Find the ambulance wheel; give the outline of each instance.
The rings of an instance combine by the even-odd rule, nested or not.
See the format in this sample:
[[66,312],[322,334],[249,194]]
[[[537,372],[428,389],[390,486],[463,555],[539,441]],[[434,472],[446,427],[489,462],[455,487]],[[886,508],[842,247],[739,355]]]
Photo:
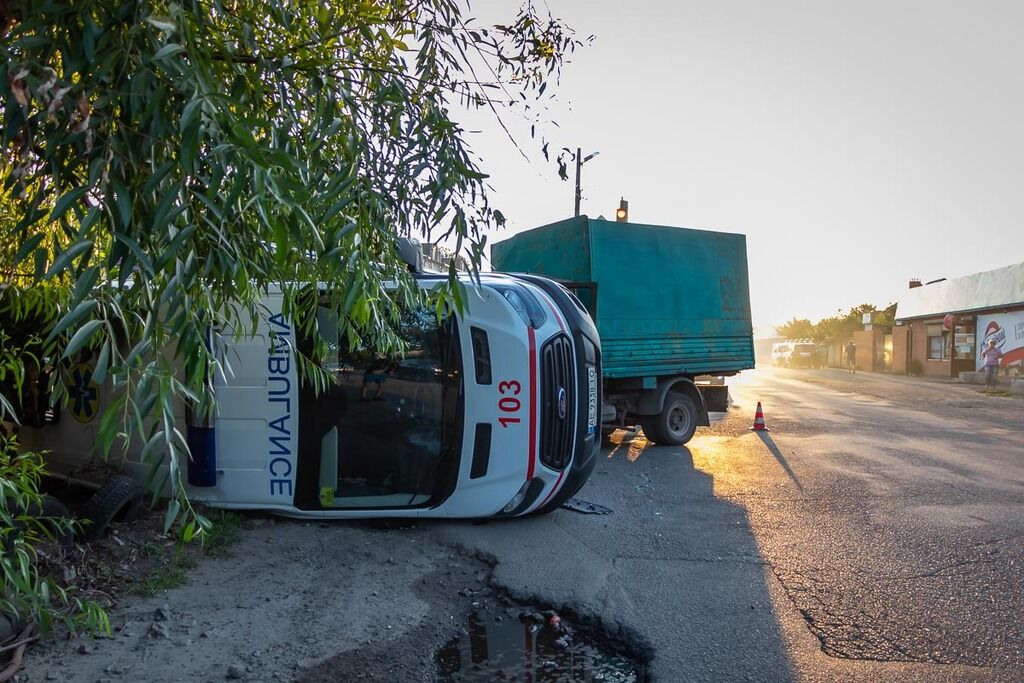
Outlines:
[[[74,531],[66,524],[61,524],[59,520],[68,520],[73,517],[67,507],[57,498],[48,494],[42,496],[41,504],[31,504],[25,511],[20,513],[31,517],[42,518],[41,522],[55,542],[65,548],[70,548],[74,541]],[[14,548],[14,544],[18,536],[25,529],[25,522],[16,522],[12,530],[5,536],[3,550],[5,554],[9,554]]]
[[64,548],[71,548],[74,543],[74,531],[66,522],[73,519],[72,514],[64,503],[54,496],[44,495],[42,500],[41,517],[49,518],[45,522],[55,541]]
[[688,395],[671,392],[666,395],[662,410],[658,415],[642,416],[641,425],[647,438],[657,444],[676,446],[686,444],[692,437],[697,427],[698,411],[694,402]]
[[144,487],[137,481],[125,475],[116,475],[103,484],[89,500],[82,515],[85,536],[90,539],[99,539],[105,535],[111,523],[125,523],[134,521],[138,516],[144,504]]

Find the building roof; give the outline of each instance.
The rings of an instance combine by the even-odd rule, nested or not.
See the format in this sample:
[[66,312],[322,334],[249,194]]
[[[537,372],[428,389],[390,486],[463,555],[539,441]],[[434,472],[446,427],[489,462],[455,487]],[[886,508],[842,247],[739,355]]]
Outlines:
[[941,316],[950,313],[965,313],[1024,305],[1024,262],[1017,264],[953,279],[942,281],[908,290],[898,303],[895,320],[901,321],[925,317]]

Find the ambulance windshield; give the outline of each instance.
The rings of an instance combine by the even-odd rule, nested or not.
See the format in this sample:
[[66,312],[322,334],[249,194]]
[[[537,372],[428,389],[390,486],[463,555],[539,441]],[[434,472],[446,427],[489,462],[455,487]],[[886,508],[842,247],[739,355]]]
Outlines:
[[458,331],[454,316],[439,324],[433,312],[421,308],[403,313],[400,333],[407,346],[404,355],[386,356],[361,347],[349,352],[347,341],[338,334],[337,317],[324,307],[318,310],[318,326],[329,347],[320,365],[334,374],[339,382],[316,396],[311,389],[303,389],[300,400],[300,506],[329,509],[419,507],[440,502],[454,489],[459,459],[462,392],[462,366]]

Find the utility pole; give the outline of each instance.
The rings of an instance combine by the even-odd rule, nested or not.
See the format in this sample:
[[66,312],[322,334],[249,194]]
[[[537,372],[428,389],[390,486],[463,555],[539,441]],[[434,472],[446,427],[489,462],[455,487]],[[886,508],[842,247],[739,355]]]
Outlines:
[[582,157],[581,148],[578,147],[575,157],[576,159],[575,197],[575,209],[574,216],[580,216],[580,209],[582,193],[581,188],[581,169],[583,164],[595,157],[599,155],[599,152],[595,152],[584,158]]

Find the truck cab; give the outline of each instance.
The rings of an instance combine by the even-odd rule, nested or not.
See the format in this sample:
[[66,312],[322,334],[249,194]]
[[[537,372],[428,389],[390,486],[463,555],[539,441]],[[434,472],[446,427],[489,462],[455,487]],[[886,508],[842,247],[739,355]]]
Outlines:
[[[580,488],[592,472],[600,442],[599,420],[601,363],[600,344],[594,324],[549,282],[482,273],[478,278],[462,277],[468,293],[466,307],[439,320],[431,310],[404,311],[400,332],[407,345],[402,356],[384,356],[367,349],[351,350],[329,308],[318,308],[318,326],[329,350],[317,363],[335,379],[319,392],[300,380],[295,352],[313,347],[282,313],[282,294],[271,291],[263,302],[267,313],[251,323],[251,336],[216,339],[222,370],[214,375],[218,410],[210,424],[187,424],[184,409],[176,411],[190,447],[185,487],[191,500],[222,508],[262,509],[299,517],[468,517],[515,516],[553,511]],[[94,387],[97,399],[89,420],[65,419],[21,432],[23,448],[49,451],[48,468],[64,477],[96,480],[97,468],[109,467],[94,446],[96,423],[113,397],[110,385]],[[152,458],[142,458],[142,445],[136,438],[125,445],[119,467],[141,481],[151,476]],[[427,290],[443,282],[446,276],[415,272],[418,285]]]

